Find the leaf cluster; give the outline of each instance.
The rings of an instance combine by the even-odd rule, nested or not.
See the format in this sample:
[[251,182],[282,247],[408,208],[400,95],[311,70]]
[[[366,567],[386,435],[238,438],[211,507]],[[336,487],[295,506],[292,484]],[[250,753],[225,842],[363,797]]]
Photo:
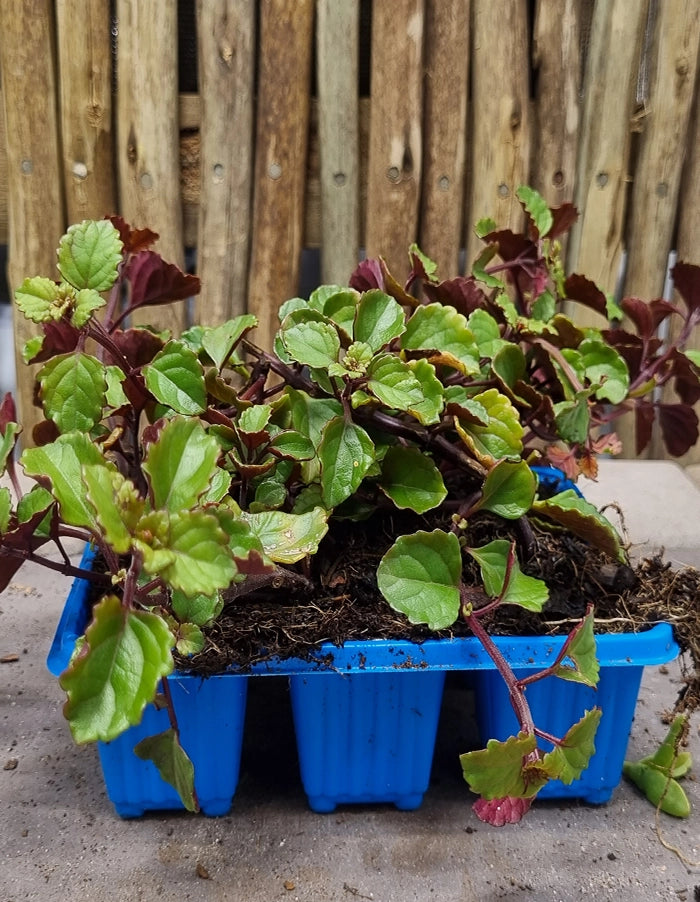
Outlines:
[[[58,278],[28,277],[15,293],[17,308],[39,328],[24,350],[25,360],[39,365],[36,397],[44,416],[18,463],[34,485],[22,491],[14,452],[21,430],[10,395],[0,404],[0,470],[7,469],[10,485],[0,488],[0,592],[26,559],[75,573],[60,542],[69,535],[95,544],[106,569],[88,573],[100,596],[85,636],[61,682],[67,694],[66,713],[77,741],[109,740],[140,719],[145,706],[156,697],[173,668],[172,648],[189,655],[203,647],[202,628],[217,617],[226,601],[264,586],[283,588],[309,585],[309,561],[336,520],[361,522],[381,511],[436,512],[444,528],[398,536],[377,569],[379,591],[410,620],[441,630],[462,617],[484,644],[508,684],[521,725],[519,736],[463,759],[464,776],[483,797],[482,815],[493,822],[528,805],[493,800],[530,800],[548,778],[575,779],[591,755],[598,713],[590,712],[562,738],[544,736],[532,722],[524,689],[487,635],[485,614],[506,603],[539,612],[547,599],[547,587],[524,573],[514,544],[500,539],[472,548],[465,538],[469,520],[483,512],[519,524],[526,555],[530,517],[553,529],[566,528],[615,558],[625,558],[619,538],[610,523],[573,491],[541,498],[531,465],[548,458],[572,473],[595,473],[595,454],[617,447],[607,424],[631,408],[646,430],[657,413],[668,448],[681,454],[698,436],[691,405],[700,395],[700,360],[680,348],[700,316],[700,269],[679,263],[675,274],[685,310],[663,301],[614,303],[582,276],[564,277],[558,241],[576,216],[569,205],[552,211],[531,188],[519,192],[530,223],[522,235],[479,222],[484,247],[470,275],[440,282],[434,264],[412,246],[408,279],[400,285],[381,259],[361,263],[347,286],[329,285],[283,303],[273,351],[254,344],[255,317],[245,314],[217,326],[194,325],[179,336],[129,324],[134,310],[191,297],[200,283],[154,252],[155,232],[133,229],[118,217],[73,225],[59,243]],[[195,810],[197,806],[187,757],[179,746],[176,716],[170,704],[171,729],[141,747]],[[568,638],[564,656],[542,674],[593,684],[597,675],[591,617]],[[579,329],[561,306],[572,300],[631,322],[631,328]],[[680,339],[662,346],[653,333],[668,316],[681,317]],[[671,380],[681,400],[675,405],[658,404],[652,392]],[[467,560],[481,573],[480,585],[466,585],[463,576]],[[64,556],[59,563],[41,552],[54,543]]]

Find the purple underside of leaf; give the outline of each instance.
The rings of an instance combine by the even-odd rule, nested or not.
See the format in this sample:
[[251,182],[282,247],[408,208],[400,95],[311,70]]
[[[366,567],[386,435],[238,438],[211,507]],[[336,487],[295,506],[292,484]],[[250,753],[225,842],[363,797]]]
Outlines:
[[117,230],[123,243],[125,253],[135,254],[152,246],[159,239],[159,234],[147,228],[141,229],[133,229],[121,216],[115,215],[109,218],[111,223]]
[[493,826],[500,827],[505,825],[518,823],[529,810],[534,799],[532,798],[506,797],[505,798],[486,800],[480,797],[473,805],[473,810],[479,819]]
[[693,408],[686,404],[658,404],[660,428],[664,442],[670,454],[677,457],[681,456],[694,446],[699,437],[698,418]]
[[552,225],[546,237],[553,239],[567,233],[577,220],[579,215],[578,209],[571,203],[567,202],[556,208],[549,208],[552,215]]
[[638,298],[628,297],[619,302],[621,307],[634,324],[640,337],[646,339],[653,338],[660,324],[669,316],[677,310],[673,305],[662,299],[646,302]]
[[156,305],[187,298],[200,293],[200,280],[195,276],[184,273],[176,264],[166,263],[156,252],[148,250],[137,254],[128,265],[125,275],[131,286],[131,307],[135,308],[144,305]]
[[137,368],[149,363],[164,346],[164,342],[160,337],[145,329],[128,329],[123,331],[117,330],[112,334],[111,338],[132,367]]
[[437,284],[429,283],[423,285],[426,296],[432,301],[453,307],[464,316],[469,316],[474,310],[485,308],[487,299],[485,294],[472,277],[457,277],[443,281]]
[[606,299],[604,294],[593,281],[582,275],[574,273],[567,277],[564,284],[565,294],[568,299],[581,303],[606,317]]
[[367,259],[358,264],[351,276],[349,282],[349,286],[361,292],[378,288],[384,290],[384,278],[381,266],[377,259]]
[[14,400],[10,392],[7,392],[0,404],[0,431],[4,434],[9,423],[17,423],[17,413]]
[[74,351],[82,333],[68,322],[61,321],[43,323],[44,338],[39,353],[31,359],[29,363],[39,363],[47,361],[57,355]]
[[655,417],[655,412],[654,407],[650,402],[643,401],[637,403],[635,409],[636,453],[638,456],[651,441],[653,424]]
[[672,275],[674,282],[674,286],[683,299],[690,314],[696,317],[700,317],[700,266],[693,264],[686,263],[681,261],[676,264],[672,271]]

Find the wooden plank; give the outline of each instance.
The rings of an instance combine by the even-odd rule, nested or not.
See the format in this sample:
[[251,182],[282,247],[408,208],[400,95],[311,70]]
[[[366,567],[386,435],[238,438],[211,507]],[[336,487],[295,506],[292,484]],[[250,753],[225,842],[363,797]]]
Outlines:
[[537,74],[534,111],[535,127],[533,131],[531,182],[543,195],[551,206],[573,201],[576,181],[576,160],[580,111],[581,56],[580,50],[581,28],[581,0],[538,0],[536,11],[533,48],[533,66]]
[[[8,242],[8,219],[9,215],[8,208],[8,175],[7,144],[5,128],[5,119],[4,115],[0,114],[0,243],[5,246]],[[4,110],[4,97],[1,82],[0,85],[0,113]],[[4,274],[0,274],[0,278],[4,278]]]
[[75,222],[88,218],[99,218],[116,212],[116,193],[112,119],[112,84],[110,0],[63,0],[56,5],[60,90],[60,116],[62,140],[63,172],[68,222]]
[[196,322],[215,324],[245,312],[249,247],[253,148],[253,97],[255,33],[255,4],[250,0],[197,0],[199,86],[201,109],[200,151],[201,190],[199,216],[197,268],[202,281],[202,292],[196,302]]
[[424,173],[422,190],[419,245],[438,265],[438,271],[443,278],[453,277],[458,271],[465,189],[465,152],[470,41],[470,0],[427,0],[426,11],[424,112]]
[[[53,3],[48,0],[35,0],[29,15],[24,0],[4,0],[0,5],[0,63],[5,107],[9,216],[8,276],[11,290],[19,286],[25,277],[36,275],[56,277],[56,246],[65,226],[56,110],[55,51],[53,28]],[[21,420],[25,424],[24,445],[31,445],[31,430],[41,417],[33,404],[33,387],[35,368],[28,368],[22,363],[21,352],[25,342],[36,330],[20,315],[14,318],[17,373],[17,398]]]
[[[698,248],[698,238],[700,231],[700,70],[696,74],[696,85],[694,107],[691,113],[686,145],[686,156],[679,195],[678,214],[677,253],[679,260],[692,263],[700,264],[700,252]],[[684,455],[676,459],[680,465],[700,464],[700,441]],[[696,327],[687,346],[700,351],[700,327]],[[681,327],[679,318],[675,317],[671,320],[670,329],[672,336],[676,337]],[[678,397],[669,389],[665,389],[663,395],[664,402],[674,402]],[[658,444],[654,446],[659,457],[666,456]],[[673,300],[683,308],[682,300],[677,294]],[[700,418],[700,401],[695,406],[695,412]]]
[[[595,5],[584,80],[584,96],[577,167],[578,175],[576,202],[581,217],[571,233],[568,252],[568,269],[586,274],[606,292],[614,292],[618,279],[622,250],[624,219],[627,206],[627,188],[629,172],[630,124],[635,108],[636,82],[643,36],[647,15],[647,2],[630,3],[625,0],[598,0]],[[600,318],[586,322],[600,323]]]
[[384,0],[374,3],[372,12],[371,95],[368,189],[366,228],[367,256],[382,255],[399,280],[406,274],[408,246],[416,240],[422,169],[422,113],[424,0]]
[[321,276],[323,282],[346,284],[358,260],[359,222],[358,70],[359,28],[359,0],[347,0],[343,4],[330,0],[317,0],[317,66],[321,204]]
[[259,320],[256,341],[269,348],[278,324],[277,311],[280,304],[297,293],[302,236],[309,112],[310,78],[313,29],[314,0],[263,0],[260,7],[259,67],[253,215],[253,236],[249,282],[249,309]]
[[[119,83],[117,105],[118,166],[121,214],[135,227],[148,227],[161,234],[156,248],[167,260],[184,265],[180,179],[177,74],[177,5],[175,0],[117,0],[117,15],[119,32],[117,66]],[[177,332],[185,323],[184,305],[177,303],[144,311],[135,319]]]
[[649,56],[650,70],[650,90],[647,107],[640,121],[641,131],[633,184],[628,229],[629,251],[624,293],[647,299],[660,296],[663,291],[668,257],[672,244],[682,169],[686,148],[698,61],[700,38],[700,5],[682,0],[666,0],[658,5],[654,37]]
[[527,4],[510,0],[473,0],[472,100],[470,119],[471,149],[470,200],[465,221],[468,268],[481,246],[473,231],[474,222],[483,217],[492,217],[500,227],[519,229],[523,222],[523,213],[514,191],[529,179],[530,140],[529,58]]

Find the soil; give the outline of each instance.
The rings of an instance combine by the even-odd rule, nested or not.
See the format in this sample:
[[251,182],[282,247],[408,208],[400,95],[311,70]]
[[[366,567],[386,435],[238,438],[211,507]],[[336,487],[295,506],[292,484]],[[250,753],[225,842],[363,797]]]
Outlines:
[[[399,534],[446,525],[412,514],[395,512],[363,522],[336,521],[311,562],[309,571],[292,567],[301,588],[264,588],[230,597],[217,621],[205,630],[205,648],[189,659],[175,656],[178,669],[205,675],[218,673],[230,666],[243,669],[272,657],[308,657],[322,641],[340,645],[351,639],[391,638],[418,641],[437,636],[469,635],[468,627],[461,622],[438,634],[421,625],[412,625],[403,614],[393,610],[378,592],[375,573],[380,559]],[[659,557],[643,560],[633,567],[614,561],[567,531],[552,532],[532,523],[532,534],[520,532],[518,527],[486,514],[475,517],[467,532],[467,543],[477,547],[497,537],[515,539],[522,571],[547,582],[550,596],[542,614],[533,614],[513,605],[503,606],[483,621],[492,634],[540,634],[567,633],[592,604],[598,632],[636,632],[662,620],[672,624],[677,642],[689,660],[677,710],[689,710],[700,706],[700,571],[690,568],[675,570]],[[477,586],[480,582],[477,565],[466,556],[464,583]]]

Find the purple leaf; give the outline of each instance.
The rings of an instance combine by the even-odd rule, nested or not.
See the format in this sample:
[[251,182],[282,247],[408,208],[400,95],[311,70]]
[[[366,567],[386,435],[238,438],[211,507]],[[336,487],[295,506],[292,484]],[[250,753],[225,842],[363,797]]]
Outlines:
[[487,302],[487,297],[473,277],[458,277],[435,284],[428,283],[423,286],[426,295],[431,301],[454,307],[459,312],[467,316],[476,309],[485,309]]
[[646,302],[637,298],[627,297],[622,300],[620,305],[626,314],[633,322],[640,337],[648,339],[655,335],[658,327],[668,316],[676,311],[675,307],[662,299]]
[[683,262],[678,262],[672,270],[672,274],[675,288],[681,296],[687,307],[690,314],[700,318],[700,266]]
[[663,441],[670,454],[676,457],[680,457],[696,444],[700,433],[698,427],[698,418],[693,408],[686,404],[663,404],[658,404],[659,420]]
[[121,216],[116,216],[108,217],[110,221],[119,233],[124,246],[124,252],[127,254],[136,254],[151,247],[158,240],[159,235],[149,229],[132,229]]
[[124,331],[116,330],[111,336],[114,342],[131,366],[137,368],[151,362],[156,355],[164,346],[162,339],[146,329],[129,329]]
[[473,804],[473,810],[479,819],[493,826],[501,827],[505,825],[518,823],[531,807],[534,798],[505,797],[498,799],[487,800],[480,798]]
[[138,253],[128,263],[125,274],[131,285],[130,310],[146,305],[157,305],[187,298],[197,294],[201,287],[199,278],[185,273],[175,264],[165,262],[155,251],[146,250]]
[[692,406],[700,400],[700,382],[697,369],[683,353],[676,351],[671,358],[671,372],[674,379],[674,389],[682,402]]
[[59,354],[70,353],[77,347],[81,334],[78,329],[65,320],[48,322],[43,324],[44,338],[39,352],[27,362],[30,363],[38,363],[46,361]]
[[655,412],[653,404],[647,401],[637,401],[635,408],[636,454],[638,457],[651,440],[652,434],[652,429],[655,417]]
[[349,286],[360,292],[378,288],[384,291],[384,278],[380,262],[376,259],[367,259],[358,264],[351,276],[349,282]]
[[577,220],[579,215],[579,210],[571,203],[567,202],[556,208],[549,208],[553,218],[553,223],[546,237],[554,239],[561,235],[566,234]]
[[567,298],[581,303],[599,313],[607,318],[607,304],[605,295],[593,281],[582,275],[576,273],[567,277],[564,284],[565,293]]
[[17,415],[15,403],[11,393],[7,391],[0,405],[0,434],[4,434],[9,423],[17,423]]

